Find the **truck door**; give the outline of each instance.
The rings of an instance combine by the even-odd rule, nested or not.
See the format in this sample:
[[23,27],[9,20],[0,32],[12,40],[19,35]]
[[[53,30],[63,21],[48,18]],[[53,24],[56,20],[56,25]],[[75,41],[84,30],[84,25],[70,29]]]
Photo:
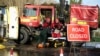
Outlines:
[[8,10],[8,20],[9,28],[8,26],[9,32],[8,34],[10,39],[18,39],[18,27],[19,23],[18,16],[18,8],[16,7],[9,7]]

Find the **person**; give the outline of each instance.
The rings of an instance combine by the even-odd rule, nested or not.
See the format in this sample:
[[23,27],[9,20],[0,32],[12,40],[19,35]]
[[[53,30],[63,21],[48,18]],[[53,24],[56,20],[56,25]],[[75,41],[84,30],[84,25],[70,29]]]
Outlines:
[[52,26],[52,29],[57,29],[62,31],[63,27],[63,25],[57,17],[52,24],[51,28]]
[[55,29],[52,33],[52,37],[55,38],[60,38],[62,35],[60,31],[61,30]]
[[43,45],[43,48],[45,46],[47,38],[48,38],[48,33],[50,29],[50,26],[51,20],[48,16],[44,21],[44,23],[42,25],[42,30],[41,30],[38,42],[38,45],[41,45],[39,44]]
[[[62,33],[64,29],[64,25],[62,24],[58,18],[57,17],[54,21],[54,23],[52,23],[52,28],[54,32],[53,33],[56,31],[56,32],[59,31],[59,33]],[[61,37],[63,35],[61,34],[57,34]]]

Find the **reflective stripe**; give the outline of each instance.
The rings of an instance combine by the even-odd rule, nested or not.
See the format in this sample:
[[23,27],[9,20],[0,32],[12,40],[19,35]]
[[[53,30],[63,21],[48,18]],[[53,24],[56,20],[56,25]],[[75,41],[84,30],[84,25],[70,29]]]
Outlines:
[[21,22],[29,22],[34,21],[38,21],[37,17],[28,17],[24,18],[25,17],[21,18]]

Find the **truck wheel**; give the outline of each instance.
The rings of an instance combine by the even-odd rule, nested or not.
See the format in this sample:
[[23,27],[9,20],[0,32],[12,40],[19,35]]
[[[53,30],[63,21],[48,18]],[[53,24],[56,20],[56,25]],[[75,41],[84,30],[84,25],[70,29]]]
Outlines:
[[29,36],[27,29],[23,28],[20,29],[19,40],[19,44],[23,44],[27,43]]

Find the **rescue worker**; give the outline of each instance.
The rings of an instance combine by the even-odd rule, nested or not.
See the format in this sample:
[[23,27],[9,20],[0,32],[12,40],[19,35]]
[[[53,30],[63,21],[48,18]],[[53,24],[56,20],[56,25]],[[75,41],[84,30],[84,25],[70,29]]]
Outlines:
[[53,33],[52,31],[52,37],[54,38],[58,38],[62,36],[62,35],[60,31],[61,30],[55,29]]
[[51,26],[54,32],[55,29],[58,29],[61,33],[63,30],[64,26],[63,25],[57,17],[52,24]]
[[41,45],[43,46],[41,47],[44,47],[47,39],[49,37],[47,36],[49,31],[50,31],[51,19],[47,17],[42,25],[42,30],[41,30],[38,42],[38,48],[40,44]]
[[59,29],[60,30],[63,26],[63,25],[57,17],[54,21],[53,25],[52,23],[52,28],[55,29]]

